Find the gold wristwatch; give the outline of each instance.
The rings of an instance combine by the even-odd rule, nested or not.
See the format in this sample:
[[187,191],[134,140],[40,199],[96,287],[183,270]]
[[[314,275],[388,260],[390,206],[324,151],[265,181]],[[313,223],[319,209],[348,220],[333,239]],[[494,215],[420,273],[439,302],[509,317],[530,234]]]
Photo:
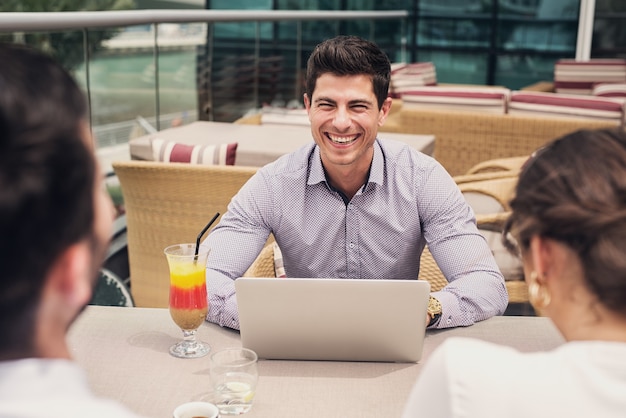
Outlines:
[[441,317],[442,313],[442,305],[437,299],[430,295],[427,309],[427,313],[430,315],[431,319],[428,324],[429,327],[436,323],[439,318]]

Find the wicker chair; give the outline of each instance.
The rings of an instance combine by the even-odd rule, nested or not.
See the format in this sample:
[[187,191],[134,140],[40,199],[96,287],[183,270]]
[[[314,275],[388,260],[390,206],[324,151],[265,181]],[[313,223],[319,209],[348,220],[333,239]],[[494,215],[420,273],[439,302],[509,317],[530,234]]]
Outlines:
[[492,159],[488,160],[479,163],[470,168],[466,173],[469,175],[473,174],[497,172],[512,172],[516,174],[520,171],[523,165],[525,164],[529,157],[528,155],[524,156]]
[[167,307],[169,291],[169,270],[163,251],[167,245],[184,242],[195,242],[197,235],[212,216],[217,212],[222,214],[226,211],[228,203],[246,181],[256,172],[257,168],[237,166],[205,166],[185,164],[138,161],[114,162],[113,167],[120,181],[126,210],[128,249],[131,283],[131,291],[136,307]]
[[473,182],[513,177],[517,178],[519,173],[515,171],[495,171],[491,172],[484,172],[473,174],[467,174],[455,176],[453,178],[457,185]]
[[[499,235],[510,210],[510,201],[514,195],[514,190],[518,179],[516,170],[502,173],[480,173],[460,177],[466,178],[476,176],[483,178],[487,176],[496,176],[487,180],[462,182],[459,187],[477,215],[477,227],[482,231],[495,253],[501,250],[500,239]],[[500,261],[500,266],[507,279],[506,285],[509,296],[509,303],[528,303],[528,291],[521,270],[518,274],[517,269],[505,267],[509,263]],[[509,255],[500,254],[496,258],[511,259]]]
[[270,243],[265,246],[259,255],[253,263],[249,268],[244,275],[244,277],[275,277],[274,250],[275,243]]
[[[435,262],[427,247],[425,247],[421,260],[420,279],[428,280],[431,286],[431,291],[436,291],[441,289],[448,283]],[[274,244],[270,244],[265,247],[248,271],[247,276],[254,277],[275,277],[274,260]]]
[[388,117],[384,125],[380,128],[380,132],[395,132],[415,134],[430,134],[436,136],[434,156],[446,169],[453,176],[465,174],[473,166],[483,161],[491,159],[528,155],[548,142],[565,134],[581,129],[615,128],[615,124],[607,121],[584,119],[497,114],[439,109],[430,110],[409,108],[398,103],[399,110]]
[[[274,253],[275,243],[267,244],[255,261],[248,270],[245,276],[252,277],[275,277]],[[420,279],[428,280],[431,286],[431,291],[436,291],[441,289],[448,283],[435,262],[426,246],[422,255],[422,263],[420,273]]]
[[[437,291],[444,287],[448,282],[429,251],[426,247],[421,257],[420,278],[431,282],[431,291]],[[528,290],[522,274],[517,280],[507,280],[505,284],[509,297],[509,303],[528,303]],[[505,221],[508,217],[510,213],[500,213],[496,214],[482,215],[477,216],[477,225],[479,230],[496,231],[501,231]]]
[[420,271],[419,278],[428,281],[431,287],[431,292],[439,291],[449,283],[439,268],[430,251],[426,245],[423,251],[420,260]]
[[[436,263],[427,246],[423,252],[421,258],[420,274],[419,278],[428,281],[431,286],[431,291],[437,291],[443,288],[448,282]],[[248,270],[245,276],[250,277],[275,277],[274,260],[274,244],[267,244],[255,261]],[[510,303],[519,303],[528,301],[527,287],[524,281],[507,281],[506,284]],[[485,227],[492,224],[497,225],[501,222],[493,217],[485,217]],[[509,214],[501,214],[500,216]]]
[[[436,263],[429,251],[425,249],[421,256],[420,278],[429,281],[431,285],[431,291],[437,291],[444,287],[448,282]],[[526,303],[529,301],[528,296],[528,288],[522,276],[519,280],[508,280],[504,282],[509,296],[509,303]]]
[[514,190],[518,179],[516,175],[514,176],[508,176],[478,181],[469,181],[458,184],[459,188],[467,201],[473,209],[476,214],[486,214],[502,212],[510,210],[509,202],[514,195]]
[[[482,231],[497,232],[499,240],[506,221],[510,215],[510,212],[503,212],[503,213],[480,215],[477,216],[477,227]],[[511,280],[507,280],[505,284],[509,295],[509,303],[526,303],[529,301],[528,296],[528,289],[524,277],[523,272],[520,268],[519,276]]]

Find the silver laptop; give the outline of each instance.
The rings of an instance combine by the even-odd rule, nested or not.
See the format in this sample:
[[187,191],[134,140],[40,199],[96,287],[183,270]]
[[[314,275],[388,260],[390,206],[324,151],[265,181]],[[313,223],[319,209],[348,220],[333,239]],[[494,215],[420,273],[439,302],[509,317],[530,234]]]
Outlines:
[[429,282],[422,280],[378,280],[299,278],[251,278],[242,277],[235,281],[242,345],[255,351],[260,358],[269,359],[358,361],[397,362],[417,362],[421,358],[425,333],[426,312],[430,289]]

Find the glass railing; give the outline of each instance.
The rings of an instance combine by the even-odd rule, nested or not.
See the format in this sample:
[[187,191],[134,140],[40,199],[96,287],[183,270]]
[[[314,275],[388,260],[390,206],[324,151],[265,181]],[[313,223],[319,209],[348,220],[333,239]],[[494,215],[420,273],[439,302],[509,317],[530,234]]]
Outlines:
[[73,73],[87,94],[90,104],[90,116],[97,148],[115,158],[116,147],[123,148],[132,137],[201,119],[230,122],[250,112],[256,111],[265,103],[301,106],[303,90],[303,74],[307,56],[314,46],[322,40],[345,31],[368,38],[378,43],[394,61],[405,61],[407,11],[319,11],[135,10],[124,11],[41,13],[0,13],[0,41],[33,44],[48,51]]
[[106,178],[107,187],[118,211],[105,268],[129,284],[129,272],[123,199],[119,183],[112,170],[111,162],[129,158],[128,140],[133,137],[198,120],[232,121],[250,112],[256,111],[265,103],[302,105],[303,75],[307,55],[320,40],[342,33],[359,35],[375,41],[396,61],[406,61],[405,29],[408,13],[404,11],[353,12],[339,11],[144,10],[140,11],[39,13],[0,13],[0,41],[32,44],[47,51],[72,72],[86,93],[90,104],[90,117],[99,160]]

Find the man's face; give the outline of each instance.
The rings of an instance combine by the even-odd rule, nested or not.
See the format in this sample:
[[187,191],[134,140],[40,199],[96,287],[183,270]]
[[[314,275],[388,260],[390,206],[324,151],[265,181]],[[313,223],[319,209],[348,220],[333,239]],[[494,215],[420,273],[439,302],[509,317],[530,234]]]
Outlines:
[[373,88],[371,77],[366,75],[340,76],[329,73],[325,73],[318,78],[311,98],[305,95],[304,100],[311,124],[311,129],[313,137],[320,149],[322,162],[327,170],[332,166],[350,166],[362,170],[369,170],[373,154],[373,143],[376,138],[378,127],[382,125],[388,113],[391,103],[391,99],[387,99],[379,111]]

